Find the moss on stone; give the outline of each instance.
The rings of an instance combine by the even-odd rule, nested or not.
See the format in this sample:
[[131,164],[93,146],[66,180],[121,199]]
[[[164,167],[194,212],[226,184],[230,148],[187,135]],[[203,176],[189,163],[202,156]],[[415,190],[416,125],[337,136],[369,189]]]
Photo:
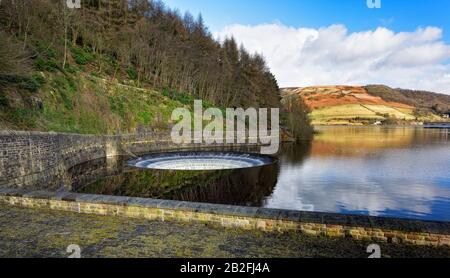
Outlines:
[[[367,257],[366,248],[372,242],[358,241],[342,238],[311,237],[294,233],[266,233],[258,231],[246,231],[238,229],[226,229],[200,225],[162,222],[145,220],[81,214],[40,209],[26,209],[12,206],[0,205],[0,257],[66,257],[71,255],[65,251],[69,244],[78,244],[81,248],[81,256],[86,257],[201,257],[224,257],[228,258],[239,257],[259,258],[278,257]],[[446,247],[437,248],[395,244],[380,243],[383,257],[450,257],[450,248]]]

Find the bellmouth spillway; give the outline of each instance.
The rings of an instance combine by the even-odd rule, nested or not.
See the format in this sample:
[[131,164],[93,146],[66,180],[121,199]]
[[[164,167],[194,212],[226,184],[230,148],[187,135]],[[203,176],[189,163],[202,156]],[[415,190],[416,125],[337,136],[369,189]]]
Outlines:
[[270,164],[274,161],[271,157],[254,154],[226,152],[175,152],[173,153],[165,153],[151,154],[129,161],[128,164],[130,166],[147,169],[172,170],[222,170],[258,167]]

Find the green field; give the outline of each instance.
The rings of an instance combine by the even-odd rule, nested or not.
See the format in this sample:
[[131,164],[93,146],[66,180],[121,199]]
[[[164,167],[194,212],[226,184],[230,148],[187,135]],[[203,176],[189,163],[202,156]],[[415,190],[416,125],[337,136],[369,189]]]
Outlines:
[[345,105],[333,106],[314,110],[310,115],[310,116],[314,125],[335,124],[367,124],[374,123],[378,121],[384,122],[389,118],[399,120],[413,121],[417,119],[412,109],[398,108],[382,105],[372,105],[353,104],[349,105]]

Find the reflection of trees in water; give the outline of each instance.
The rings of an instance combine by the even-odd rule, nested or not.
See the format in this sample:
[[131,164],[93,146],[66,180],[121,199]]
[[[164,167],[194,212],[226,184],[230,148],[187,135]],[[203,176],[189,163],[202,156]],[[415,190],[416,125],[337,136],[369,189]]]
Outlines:
[[288,163],[293,166],[301,166],[307,157],[309,157],[311,153],[312,142],[310,141],[299,141],[301,142],[284,144],[281,146],[282,154],[282,160],[284,163]]
[[181,171],[145,170],[127,167],[122,160],[116,161],[115,167],[111,167],[111,163],[104,159],[99,159],[76,166],[69,170],[73,190],[82,193],[101,194],[136,197],[168,199],[238,205],[244,205],[261,206],[265,198],[271,194],[276,184],[279,170],[278,164],[255,168],[247,169],[215,171]]
[[94,160],[81,164],[75,166],[71,168],[67,171],[67,176],[70,181],[72,190],[76,191],[88,184],[92,183],[96,181],[100,178],[119,175],[123,170],[124,157],[113,157],[111,158],[103,158]]
[[197,184],[206,184],[218,178],[220,173],[203,171],[175,171],[147,170],[125,167],[120,172],[113,176],[97,176],[96,181],[85,185],[78,190],[79,192],[101,194],[115,195],[150,198],[162,198],[163,195],[173,190],[187,186],[191,186]]
[[197,186],[185,187],[178,190],[174,190],[165,195],[164,198],[180,200],[235,205],[262,206],[266,197],[271,195],[276,184],[279,170],[277,164],[262,167],[247,169],[234,170],[230,171],[211,183]]
[[346,157],[363,157],[372,156],[385,150],[400,149],[408,149],[413,146],[423,148],[434,145],[437,143],[447,143],[449,140],[448,132],[444,130],[425,129],[421,127],[328,127],[320,129],[320,133],[316,135],[313,142],[311,155],[315,157],[345,156]]

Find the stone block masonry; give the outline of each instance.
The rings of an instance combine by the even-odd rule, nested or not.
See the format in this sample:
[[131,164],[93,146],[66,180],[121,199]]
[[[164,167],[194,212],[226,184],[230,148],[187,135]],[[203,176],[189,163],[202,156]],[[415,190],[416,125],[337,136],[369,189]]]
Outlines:
[[[73,134],[17,131],[0,131],[0,187],[29,188],[55,190],[71,190],[71,184],[67,177],[67,170],[76,165],[89,161],[101,158],[138,153],[152,152],[186,148],[198,148],[202,146],[194,144],[177,145],[173,143],[169,133],[148,133],[128,135],[108,136],[85,135]],[[224,143],[219,145],[208,145],[208,147],[224,147]],[[228,147],[233,147],[233,144],[227,144]]]
[[[101,158],[185,148],[191,149],[204,148],[196,144],[174,145],[168,133],[151,133],[134,135],[104,136],[14,131],[0,131],[0,202],[12,205],[96,214],[151,219],[149,220],[193,222],[232,228],[250,229],[284,232],[299,232],[314,236],[348,237],[360,240],[382,241],[386,242],[436,246],[450,246],[450,223],[442,222],[434,222],[333,214],[218,205],[162,200],[70,193],[71,183],[67,175],[67,170],[81,163]],[[208,147],[233,148],[243,146],[222,144]],[[249,151],[255,146],[244,146],[244,150]]]
[[0,131],[0,186],[15,187],[49,189],[70,189],[70,185],[65,182],[65,174],[67,169],[83,162],[108,156],[110,152],[114,154],[117,152],[113,146],[117,146],[117,138],[110,136],[101,136],[68,134],[13,131]]
[[137,218],[162,221],[194,222],[209,225],[250,230],[258,230],[274,232],[295,232],[318,236],[349,238],[379,242],[402,243],[431,246],[450,246],[450,223],[375,217],[346,215],[326,213],[305,212],[260,208],[221,205],[175,201],[137,198],[83,194],[65,192],[31,191],[22,189],[0,188],[0,203],[31,208],[41,208],[82,213]]

